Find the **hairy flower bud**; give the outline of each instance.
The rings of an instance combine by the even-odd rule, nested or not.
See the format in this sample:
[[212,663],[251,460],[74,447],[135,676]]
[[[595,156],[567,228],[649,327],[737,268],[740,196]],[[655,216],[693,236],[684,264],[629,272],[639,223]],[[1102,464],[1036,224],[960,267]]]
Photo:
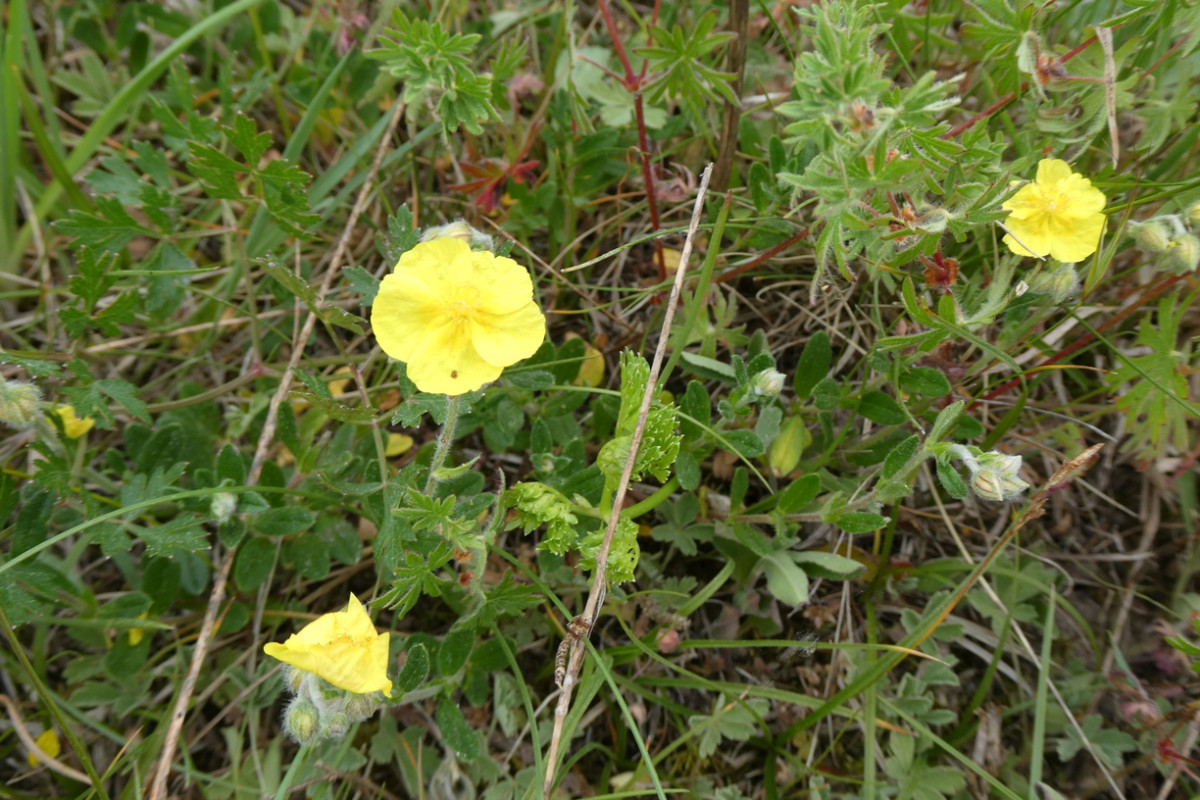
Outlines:
[[298,699],[290,703],[285,713],[284,722],[284,730],[293,740],[302,745],[311,740],[316,732],[319,720],[317,709],[305,700]]
[[41,397],[37,388],[31,384],[22,382],[10,382],[0,379],[0,422],[17,429],[26,429],[32,426],[36,420]]
[[1049,295],[1055,303],[1061,303],[1078,293],[1079,287],[1079,279],[1074,264],[1061,264],[1054,268],[1041,273],[1030,282],[1029,290],[1039,294]]
[[221,492],[213,495],[211,502],[211,513],[218,523],[224,523],[229,521],[236,510],[238,502],[237,496],[229,492]]
[[1187,218],[1190,224],[1194,227],[1200,228],[1200,200],[1190,206],[1186,212]]
[[324,738],[341,738],[345,736],[349,729],[351,723],[346,714],[340,712],[324,713],[320,719],[320,735]]
[[782,373],[772,369],[766,369],[754,376],[751,383],[751,389],[754,395],[762,397],[774,397],[779,395],[783,388],[786,376]]
[[1181,274],[1186,272],[1195,271],[1200,263],[1200,240],[1196,235],[1188,234],[1173,240],[1164,255],[1164,266],[1174,272]]
[[1140,250],[1150,253],[1163,253],[1170,245],[1170,232],[1167,225],[1161,219],[1151,219],[1139,225],[1137,230],[1136,245]]
[[494,250],[494,238],[478,230],[463,220],[459,219],[447,224],[425,229],[422,233],[420,241],[426,242],[445,237],[459,239],[469,244],[472,249]]

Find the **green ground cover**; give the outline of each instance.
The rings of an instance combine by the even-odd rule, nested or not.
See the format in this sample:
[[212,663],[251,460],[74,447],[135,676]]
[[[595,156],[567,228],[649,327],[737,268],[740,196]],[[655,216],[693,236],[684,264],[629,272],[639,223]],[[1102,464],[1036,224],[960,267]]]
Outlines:
[[760,2],[754,3],[388,2],[6,2],[0,39],[0,542],[0,798],[742,798],[1198,797],[1197,457],[1200,222],[1200,2]]

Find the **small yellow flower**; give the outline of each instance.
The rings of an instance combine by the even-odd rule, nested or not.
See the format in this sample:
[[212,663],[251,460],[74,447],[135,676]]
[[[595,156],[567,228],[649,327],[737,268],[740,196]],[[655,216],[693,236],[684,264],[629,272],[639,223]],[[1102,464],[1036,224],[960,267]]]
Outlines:
[[80,438],[90,431],[96,422],[90,417],[78,418],[73,406],[65,405],[55,408],[54,412],[62,422],[66,436],[73,439]]
[[408,376],[422,392],[458,395],[477,389],[500,376],[502,369],[534,354],[545,337],[545,318],[533,299],[533,286],[528,272],[511,259],[471,250],[467,243],[457,238],[441,238],[419,244],[402,255],[393,272],[383,278],[371,312],[371,323],[380,346],[386,354],[407,364]]
[[[48,728],[39,735],[35,741],[38,748],[47,756],[52,759],[57,758],[61,751],[61,745],[56,733],[52,728]],[[32,767],[37,766],[41,761],[40,757],[31,752],[27,756],[28,763]]]
[[1024,256],[1050,256],[1062,262],[1079,262],[1096,251],[1105,226],[1104,208],[1106,200],[1102,192],[1091,184],[1090,180],[1072,171],[1066,162],[1056,159],[1044,159],[1039,162],[1037,178],[1023,187],[1003,204],[1002,208],[1011,212],[1005,224],[1010,233],[1002,240],[1014,253]]
[[324,614],[287,639],[286,643],[269,643],[264,646],[265,653],[296,668],[315,675],[337,687],[351,692],[363,694],[380,691],[390,698],[392,683],[387,676],[388,653],[390,633],[378,634],[361,602],[351,593],[346,611]]

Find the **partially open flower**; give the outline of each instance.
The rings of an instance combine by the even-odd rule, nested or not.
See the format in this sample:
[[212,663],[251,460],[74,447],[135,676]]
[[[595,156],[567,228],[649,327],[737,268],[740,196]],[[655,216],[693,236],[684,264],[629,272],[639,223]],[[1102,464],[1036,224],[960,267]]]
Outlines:
[[472,391],[499,377],[504,367],[534,355],[545,336],[545,318],[533,299],[533,284],[527,271],[511,259],[473,250],[459,238],[441,238],[419,244],[402,255],[393,272],[383,278],[371,311],[371,323],[380,346],[389,356],[407,364],[409,378],[424,392],[457,395]]
[[63,405],[55,408],[53,413],[62,421],[64,431],[67,437],[74,439],[82,437],[91,430],[95,423],[94,419],[90,417],[79,418],[76,414],[74,407],[69,405]]
[[266,654],[306,672],[316,675],[336,687],[361,694],[379,691],[390,697],[392,683],[387,676],[388,653],[390,633],[378,634],[361,602],[351,593],[346,611],[324,614],[282,643],[268,643],[263,647]]
[[1096,252],[1105,226],[1105,197],[1088,179],[1072,171],[1066,162],[1056,159],[1044,159],[1039,163],[1037,178],[1024,186],[1001,206],[1011,212],[1005,224],[1009,232],[1002,241],[1015,253],[1024,256],[1050,256],[1062,262],[1078,262]]

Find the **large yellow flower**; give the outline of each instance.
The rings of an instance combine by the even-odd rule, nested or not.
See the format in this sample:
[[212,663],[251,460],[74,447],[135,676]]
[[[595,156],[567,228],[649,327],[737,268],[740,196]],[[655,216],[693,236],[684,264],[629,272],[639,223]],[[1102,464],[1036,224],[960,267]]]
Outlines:
[[1042,159],[1039,164],[1036,181],[1025,185],[1001,206],[1011,212],[1005,223],[1010,233],[1002,240],[1014,253],[1024,256],[1050,256],[1062,262],[1079,262],[1096,251],[1105,226],[1104,208],[1106,201],[1103,193],[1092,185],[1090,180],[1072,171],[1066,162],[1056,159]]
[[268,643],[263,647],[266,654],[306,672],[314,674],[337,687],[356,693],[365,694],[381,691],[390,698],[392,683],[387,676],[388,653],[390,633],[378,634],[361,602],[351,593],[346,611],[324,614],[287,639],[286,643]]
[[469,249],[468,243],[456,238],[441,238],[419,244],[402,255],[393,272],[383,278],[371,312],[371,323],[380,347],[391,357],[406,363],[408,377],[424,392],[458,395],[477,389],[500,376],[502,368],[533,355],[545,339],[545,318],[533,299],[533,284],[527,271],[511,259]]

